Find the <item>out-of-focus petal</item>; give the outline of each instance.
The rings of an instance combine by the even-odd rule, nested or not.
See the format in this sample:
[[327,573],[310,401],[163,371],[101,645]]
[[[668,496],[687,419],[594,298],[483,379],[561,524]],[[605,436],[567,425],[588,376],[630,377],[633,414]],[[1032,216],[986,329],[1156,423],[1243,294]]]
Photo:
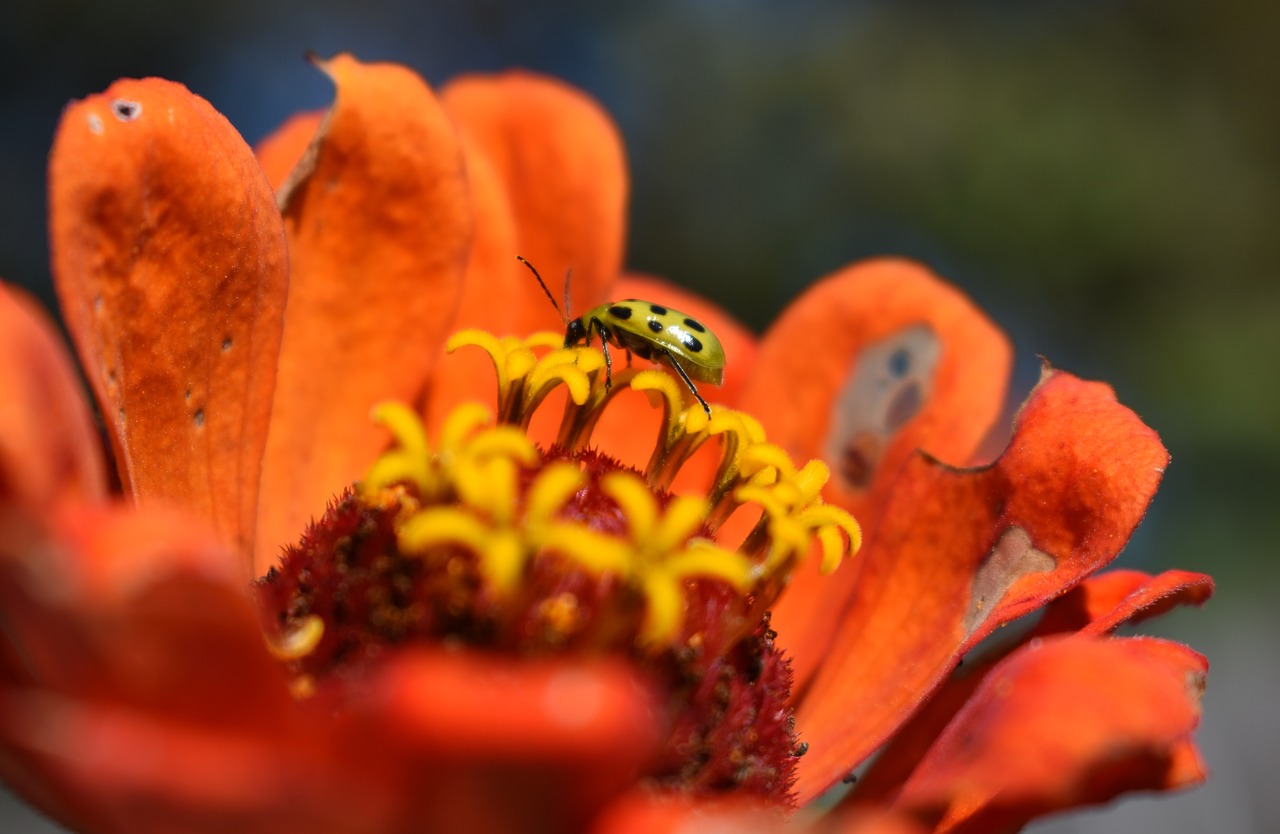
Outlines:
[[[256,612],[244,592],[242,573],[212,533],[186,515],[151,506],[140,510],[98,505],[63,508],[47,518],[11,523],[0,543],[0,610],[4,610],[4,668],[0,680],[0,756],[6,776],[23,795],[56,818],[92,830],[195,830],[189,827],[143,828],[105,822],[126,811],[121,803],[154,805],[157,814],[170,801],[200,804],[190,796],[169,795],[170,786],[203,793],[206,811],[221,790],[246,779],[245,762],[301,734],[282,669],[265,648]],[[223,769],[227,749],[249,751]]]
[[[796,461],[822,457],[831,467],[832,478],[824,492],[827,499],[851,511],[860,520],[867,538],[873,537],[893,480],[905,461],[921,448],[944,462],[966,464],[1002,408],[1012,355],[1005,336],[960,292],[914,262],[884,259],[855,264],[823,279],[798,298],[769,329],[737,406],[761,419],[771,441],[785,447]],[[817,560],[809,560],[796,573],[773,613],[785,648],[792,654],[798,689],[803,687],[831,647],[833,628],[852,591],[858,571],[855,563],[825,577],[818,576]]]
[[935,824],[938,832],[1014,831],[1033,817],[1061,809],[1104,802],[1125,791],[1182,788],[1203,780],[1206,771],[1189,737],[1198,723],[1207,665],[1203,657],[1181,645],[1151,638],[1097,639],[1080,636],[1037,641],[1010,657],[990,674],[936,742],[897,797],[896,807],[909,810]]
[[580,830],[607,802],[634,782],[641,768],[656,752],[662,728],[648,691],[625,665],[606,662],[583,665],[553,661],[518,664],[467,653],[411,652],[395,658],[371,683],[369,695],[357,700],[353,730],[384,757],[403,757],[398,772],[410,781],[399,794],[413,800],[400,829],[483,832]]
[[860,555],[860,577],[830,654],[798,707],[798,726],[812,748],[800,762],[798,792],[802,801],[817,795],[880,745],[953,668],[959,656],[1000,625],[1039,607],[1113,559],[1143,515],[1169,459],[1156,434],[1117,401],[1109,387],[1048,370],[1021,410],[1009,448],[990,468],[954,470],[922,456],[907,462],[894,486],[881,522]]
[[64,509],[45,527],[37,519],[26,525],[13,524],[0,546],[0,605],[5,613],[5,639],[20,665],[11,671],[13,679],[70,695],[125,702],[182,720],[262,726],[277,722],[292,708],[282,670],[264,646],[259,620],[245,592],[241,574],[212,533],[186,515],[155,506],[141,511],[105,505]]
[[927,830],[910,815],[885,808],[860,808],[850,812],[816,815],[801,812],[792,816],[776,807],[766,807],[742,800],[708,799],[635,792],[616,802],[597,818],[590,834],[926,834]]
[[[562,304],[565,275],[572,270],[572,316],[604,302],[619,274],[623,254],[628,180],[623,146],[613,122],[593,99],[558,80],[521,71],[513,71],[491,76],[463,76],[444,85],[441,96],[444,106],[466,137],[486,156],[505,186],[516,225],[518,250],[510,255],[522,255],[537,268],[558,303]],[[512,325],[516,334],[564,327],[531,274],[516,284],[517,294],[491,301],[512,307],[517,317]]]
[[173,82],[121,80],[102,94],[70,104],[63,114],[50,159],[50,232],[54,278],[66,320],[109,428],[122,481],[140,500],[161,499],[182,504],[209,521],[245,561],[252,550],[260,468],[275,380],[287,283],[286,240],[272,191],[246,144],[225,119],[205,101]]
[[0,284],[0,504],[16,505],[32,512],[41,512],[61,499],[99,500],[106,490],[102,454],[89,410],[69,357],[56,336],[56,329],[36,303],[16,289]]
[[304,745],[285,743],[277,736],[166,720],[153,712],[106,702],[68,698],[42,691],[0,690],[0,734],[22,760],[26,771],[46,774],[45,783],[56,782],[63,798],[46,809],[79,830],[145,833],[235,831],[244,834],[358,834],[372,830],[395,830],[378,824],[390,818],[386,790],[354,769],[345,768]]
[[421,393],[455,314],[472,231],[465,172],[456,133],[427,84],[406,68],[389,64],[361,64],[346,55],[319,65],[335,81],[336,97],[305,169],[300,168],[280,196],[289,240],[291,282],[269,440],[263,468],[263,501],[259,521],[258,571],[267,569],[281,543],[292,539],[335,493],[360,476],[385,443],[385,433],[367,418],[371,405],[388,398],[414,402]]
[[253,150],[260,166],[274,190],[278,193],[287,183],[290,175],[299,164],[316,135],[324,117],[324,111],[309,111],[295,114],[289,118],[275,131],[260,141]]
[[647,792],[633,792],[616,801],[595,820],[590,830],[591,834],[693,834],[700,831],[709,834],[771,834],[785,832],[800,834],[810,829],[801,825],[789,825],[783,812],[747,802],[722,801],[690,798],[682,795],[666,795]]
[[1138,571],[1117,570],[1091,577],[1066,594],[1050,603],[1034,629],[1018,642],[985,654],[978,661],[958,667],[948,681],[899,729],[858,782],[849,798],[852,803],[885,803],[902,785],[940,734],[987,676],[1001,661],[1030,642],[1049,635],[1068,633],[1102,636],[1122,624],[1136,622],[1183,604],[1201,605],[1212,592],[1212,581],[1205,575],[1181,571],[1169,571],[1154,577]]

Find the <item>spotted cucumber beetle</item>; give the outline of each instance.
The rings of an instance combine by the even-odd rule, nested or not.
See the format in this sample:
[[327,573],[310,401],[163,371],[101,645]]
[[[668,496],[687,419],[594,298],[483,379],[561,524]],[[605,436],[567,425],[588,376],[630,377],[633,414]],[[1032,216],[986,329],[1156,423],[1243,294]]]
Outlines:
[[603,304],[574,319],[569,318],[568,284],[565,293],[565,309],[561,309],[537,271],[524,257],[516,256],[530,270],[564,322],[566,329],[564,345],[568,347],[580,343],[590,345],[593,335],[599,335],[606,364],[606,391],[610,389],[612,364],[609,349],[610,344],[638,357],[656,362],[665,360],[678,374],[709,417],[711,409],[695,386],[693,379],[715,385],[721,385],[726,360],[722,345],[714,333],[693,317],[668,307],[639,299],[629,299]]

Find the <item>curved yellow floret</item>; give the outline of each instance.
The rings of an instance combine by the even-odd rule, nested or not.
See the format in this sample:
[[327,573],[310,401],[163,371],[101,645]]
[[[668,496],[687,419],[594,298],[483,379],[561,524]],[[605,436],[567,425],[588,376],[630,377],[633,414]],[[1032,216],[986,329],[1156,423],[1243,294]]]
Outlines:
[[[361,487],[369,497],[398,484],[417,493],[417,502],[407,502],[397,523],[398,544],[407,553],[427,556],[443,547],[473,552],[479,575],[499,597],[517,592],[538,553],[555,553],[593,575],[611,575],[638,591],[646,605],[638,641],[647,648],[667,645],[680,632],[688,583],[697,578],[720,581],[761,605],[769,605],[796,564],[816,548],[825,573],[861,546],[861,528],[849,513],[822,502],[821,491],[830,474],[825,464],[813,460],[798,469],[782,448],[768,442],[758,421],[744,413],[719,405],[709,418],[700,406],[686,407],[683,391],[669,374],[658,370],[619,370],[610,391],[603,386],[603,353],[593,347],[562,347],[562,336],[543,332],[522,340],[469,329],[454,335],[446,344],[449,351],[475,345],[490,354],[497,378],[497,413],[475,402],[459,406],[445,419],[433,450],[418,416],[406,406],[389,403],[374,408],[374,419],[390,430],[394,445],[372,465]],[[537,407],[561,384],[568,393],[558,441],[570,451],[585,447],[603,409],[621,387],[647,392],[663,414],[653,454],[642,476],[621,470],[600,477],[600,489],[616,504],[625,524],[625,534],[605,533],[564,512],[585,484],[585,474],[576,462],[548,462],[523,431]],[[666,490],[684,464],[706,441],[718,439],[721,458],[706,496],[674,496],[660,504],[654,488]],[[730,549],[709,538],[744,503],[759,507],[759,522],[738,547]],[[571,603],[560,599],[561,615],[569,617]]]

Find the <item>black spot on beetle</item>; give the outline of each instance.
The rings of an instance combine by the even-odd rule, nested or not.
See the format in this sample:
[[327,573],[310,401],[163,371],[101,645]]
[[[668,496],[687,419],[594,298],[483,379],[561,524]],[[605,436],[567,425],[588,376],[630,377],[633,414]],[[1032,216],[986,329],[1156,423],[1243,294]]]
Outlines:
[[665,307],[655,304],[650,304],[650,311],[655,315],[659,316],[663,316],[667,315],[668,311]]
[[653,333],[661,333],[664,329],[664,325],[656,319],[649,319],[646,324]]
[[701,351],[703,347],[702,343],[695,337],[691,334],[687,333],[680,333],[680,339],[685,348],[692,352],[696,353]]
[[633,312],[631,308],[623,305],[613,305],[608,308],[609,314],[617,319],[626,320],[630,318]]
[[697,321],[691,318],[686,318],[682,321],[686,326],[695,331],[701,333],[705,332],[705,327]]

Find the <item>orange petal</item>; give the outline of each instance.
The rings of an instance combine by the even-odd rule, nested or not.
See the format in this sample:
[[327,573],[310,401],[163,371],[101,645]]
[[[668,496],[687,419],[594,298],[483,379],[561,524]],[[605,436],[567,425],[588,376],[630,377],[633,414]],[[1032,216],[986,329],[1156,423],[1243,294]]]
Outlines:
[[959,656],[997,627],[1040,606],[1112,560],[1139,521],[1160,480],[1168,456],[1157,437],[1102,384],[1083,381],[1064,373],[1049,371],[1021,409],[1010,446],[990,468],[957,471],[920,455],[907,462],[890,495],[881,522],[858,557],[861,569],[848,612],[839,624],[835,645],[798,708],[798,726],[813,748],[800,762],[798,792],[802,800],[815,796],[873,751],[948,674]]
[[311,111],[293,115],[276,130],[258,143],[253,150],[257,160],[273,189],[279,193],[313,141],[324,117],[324,111]]
[[12,503],[30,511],[42,511],[60,499],[100,500],[106,491],[102,453],[90,414],[69,356],[56,337],[56,328],[35,302],[17,289],[0,284],[0,503]]
[[1126,791],[1182,788],[1203,780],[1206,773],[1190,737],[1198,722],[1207,665],[1204,658],[1183,646],[1150,638],[1108,639],[1069,637],[1034,642],[998,666],[937,740],[901,791],[896,804],[934,823],[938,832],[972,832],[1017,829],[1036,816],[1068,808],[1105,802]]
[[[832,479],[824,493],[828,500],[854,512],[868,538],[874,535],[891,484],[904,463],[919,448],[949,463],[967,463],[1002,407],[1012,357],[1006,338],[964,295],[915,263],[899,260],[874,260],[845,268],[813,286],[784,312],[765,336],[738,406],[760,418],[771,440],[785,447],[798,462],[821,457],[831,466]],[[793,659],[798,689],[803,687],[829,648],[838,612],[844,608],[857,576],[857,566],[847,566],[828,577],[819,577],[816,559],[800,567],[774,612],[774,624]]]
[[1074,631],[1100,636],[1111,632],[1123,625],[1133,624],[1161,614],[1180,605],[1201,605],[1213,594],[1214,586],[1212,578],[1204,574],[1178,570],[1166,571],[1154,577],[1139,571],[1127,570],[1114,570],[1088,579],[1048,605],[1034,632],[1038,636]]
[[371,405],[388,398],[415,402],[439,353],[456,308],[472,230],[462,158],[455,132],[426,83],[406,68],[389,64],[361,64],[346,55],[319,65],[334,81],[338,91],[307,169],[281,195],[289,241],[292,275],[263,482],[264,500],[259,518],[258,572],[272,564],[278,546],[299,536],[306,520],[323,509],[327,500],[362,474],[386,442],[386,434],[367,419]]
[[[495,76],[465,76],[446,84],[441,93],[444,106],[462,131],[490,161],[505,186],[516,224],[518,252],[536,267],[559,303],[565,276],[572,269],[573,316],[604,302],[620,271],[623,254],[628,183],[623,147],[615,126],[598,104],[584,93],[554,79],[514,70]],[[515,296],[494,301],[510,306],[518,315],[512,325],[517,335],[543,329],[563,329],[563,324],[531,275],[522,277]]]
[[260,466],[271,406],[287,278],[284,232],[269,185],[239,134],[208,103],[174,82],[121,80],[104,93],[70,105],[63,114],[50,159],[50,231],[54,275],[64,314],[110,432],[122,481],[141,501],[161,498],[184,505],[211,522],[239,555],[251,552]]
[[1116,570],[1090,578],[1048,605],[1036,627],[1018,642],[985,655],[975,663],[964,663],[893,736],[860,780],[850,798],[853,803],[882,803],[897,791],[927,751],[992,669],[1010,655],[1029,643],[1051,635],[1074,632],[1099,637],[1122,624],[1140,621],[1182,604],[1200,605],[1212,593],[1212,580],[1201,574],[1172,570],[1153,577],[1138,571]]
[[485,831],[527,831],[529,819],[538,819],[538,831],[579,831],[604,804],[635,781],[637,770],[656,753],[661,723],[649,694],[626,665],[610,663],[571,664],[558,661],[516,664],[471,653],[413,652],[396,657],[374,681],[369,695],[356,702],[360,713],[353,728],[383,757],[405,757],[401,773],[417,774],[409,791],[416,812],[398,830]]

